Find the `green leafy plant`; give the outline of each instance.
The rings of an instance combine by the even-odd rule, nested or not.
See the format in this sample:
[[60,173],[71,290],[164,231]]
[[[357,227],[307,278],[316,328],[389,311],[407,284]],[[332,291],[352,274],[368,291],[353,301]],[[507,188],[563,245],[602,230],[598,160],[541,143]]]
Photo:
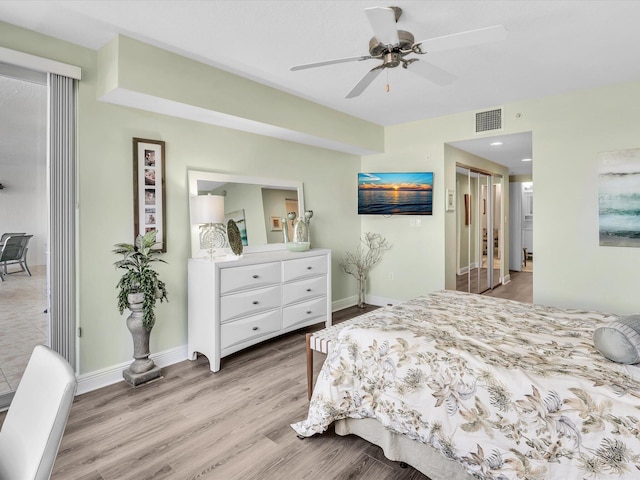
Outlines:
[[156,231],[150,231],[143,235],[138,235],[135,241],[135,245],[124,243],[116,243],[113,253],[124,256],[121,260],[114,262],[115,267],[126,270],[116,287],[120,289],[117,298],[117,305],[121,315],[128,306],[128,294],[144,293],[143,306],[143,324],[149,332],[155,324],[155,309],[156,301],[168,300],[165,283],[158,278],[158,273],[150,266],[154,262],[168,263],[156,256],[159,252],[152,247],[156,244]]

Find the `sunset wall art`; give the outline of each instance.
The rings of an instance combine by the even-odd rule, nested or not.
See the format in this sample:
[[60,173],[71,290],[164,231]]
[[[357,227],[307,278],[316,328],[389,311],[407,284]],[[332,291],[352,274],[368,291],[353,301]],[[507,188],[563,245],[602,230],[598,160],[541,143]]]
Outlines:
[[432,215],[433,205],[433,172],[394,172],[392,173],[358,173],[358,214],[391,215]]

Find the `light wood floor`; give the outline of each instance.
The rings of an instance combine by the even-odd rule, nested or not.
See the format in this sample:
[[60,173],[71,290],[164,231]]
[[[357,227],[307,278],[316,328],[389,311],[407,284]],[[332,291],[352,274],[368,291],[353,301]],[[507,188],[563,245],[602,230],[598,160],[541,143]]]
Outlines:
[[[53,480],[139,480],[143,479],[296,480],[364,479],[369,480],[429,480],[425,476],[411,467],[403,468],[385,458],[381,449],[355,436],[341,437],[330,431],[300,441],[289,425],[306,417],[307,406],[304,334],[318,326],[289,334],[222,359],[222,369],[216,374],[210,373],[207,359],[202,356],[195,362],[186,361],[163,369],[163,379],[135,389],[121,383],[78,396],[75,400],[54,469]],[[354,307],[334,314],[334,323],[363,312]],[[316,372],[320,369],[324,356],[317,353],[314,358]],[[502,292],[507,298],[513,294],[505,287]],[[498,288],[492,295],[501,296]]]
[[511,280],[508,284],[495,287],[492,291],[486,292],[486,295],[490,296],[515,300],[527,303],[533,303],[533,272],[519,272],[511,271],[510,276]]

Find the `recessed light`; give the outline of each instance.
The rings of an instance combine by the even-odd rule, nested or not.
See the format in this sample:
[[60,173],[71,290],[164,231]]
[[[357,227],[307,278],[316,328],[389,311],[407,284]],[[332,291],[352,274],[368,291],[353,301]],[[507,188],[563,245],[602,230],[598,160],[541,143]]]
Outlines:
[[524,162],[530,162],[533,160],[530,158],[525,158],[520,161]]
[[499,146],[503,145],[503,142],[499,141],[495,141],[497,142],[493,142],[489,145],[492,146]]

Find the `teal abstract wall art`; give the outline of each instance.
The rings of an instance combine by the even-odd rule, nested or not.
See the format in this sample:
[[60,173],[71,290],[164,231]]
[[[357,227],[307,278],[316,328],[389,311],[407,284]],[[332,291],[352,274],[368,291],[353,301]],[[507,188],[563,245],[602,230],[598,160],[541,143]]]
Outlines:
[[600,153],[599,190],[598,194],[599,206],[599,242],[600,246],[640,247],[640,149],[628,149],[616,151]]

